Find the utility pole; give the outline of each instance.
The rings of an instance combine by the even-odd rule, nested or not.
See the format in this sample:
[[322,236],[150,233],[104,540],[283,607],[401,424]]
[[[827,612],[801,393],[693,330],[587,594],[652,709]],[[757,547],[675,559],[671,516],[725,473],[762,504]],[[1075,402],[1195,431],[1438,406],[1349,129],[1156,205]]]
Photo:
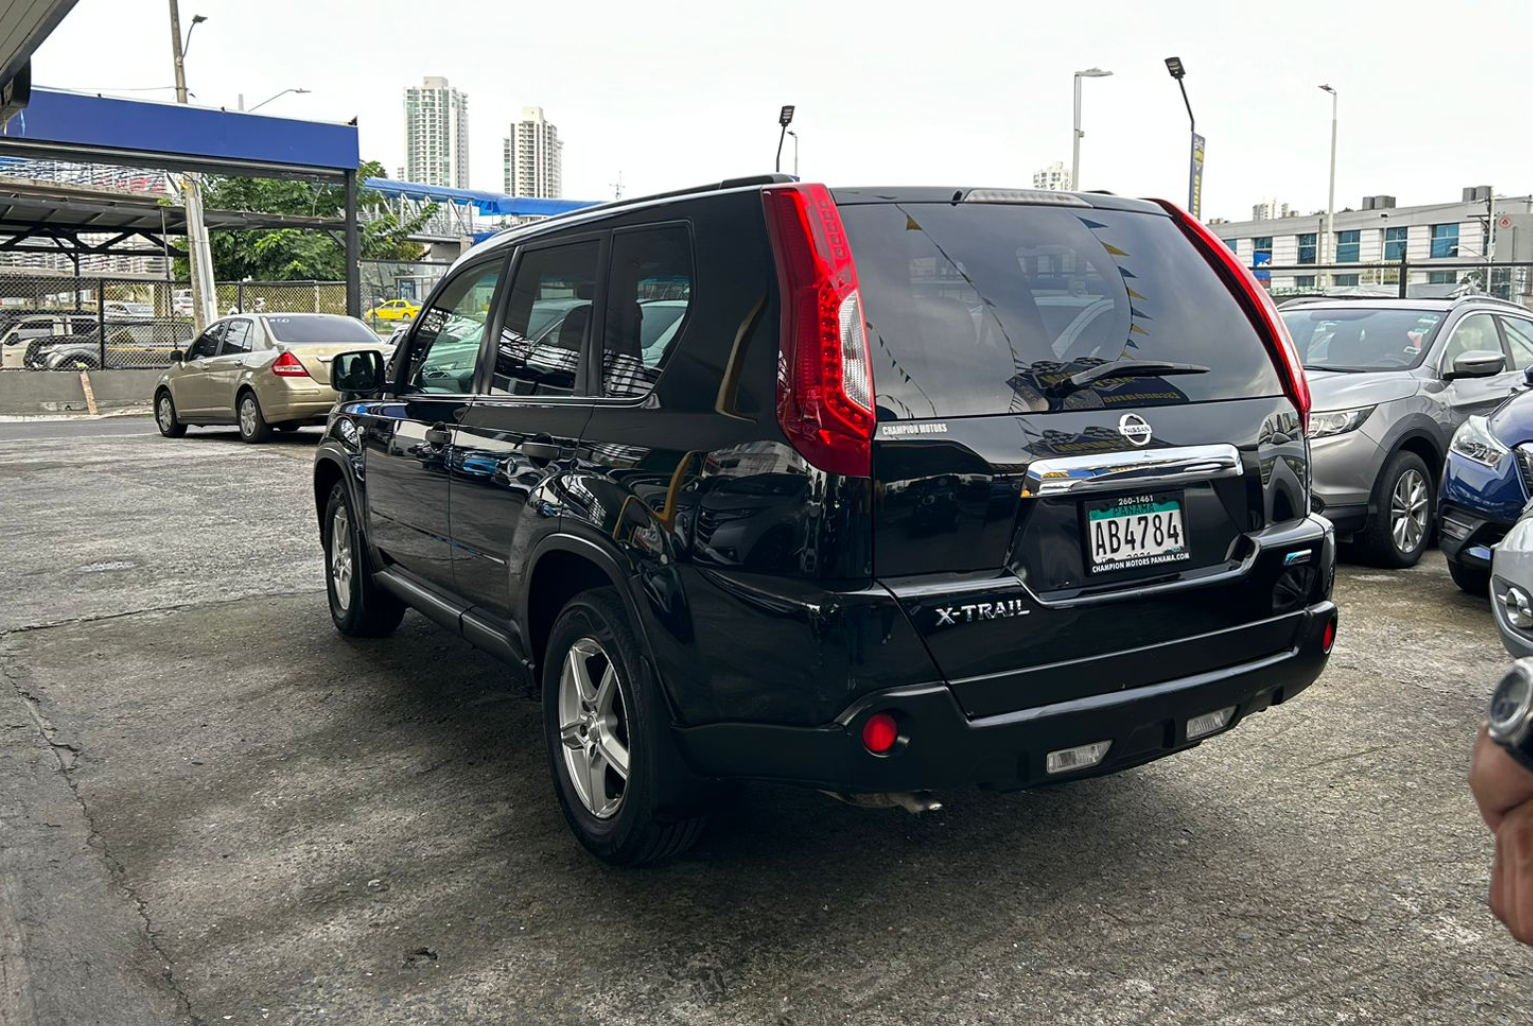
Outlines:
[[[1334,222],[1337,143],[1337,113],[1338,95],[1336,90],[1328,84],[1323,84],[1318,88],[1330,94],[1332,101],[1330,165],[1326,229],[1322,247],[1321,260],[1323,266],[1333,264],[1336,251]],[[1334,279],[1332,271],[1328,269],[1321,275],[1322,289],[1329,288]],[[1330,256],[1326,255],[1329,250]]]
[[1087,77],[1098,78],[1111,76],[1112,72],[1094,67],[1075,72],[1073,79],[1073,120],[1071,177],[1070,190],[1081,191],[1080,176],[1080,142],[1084,135],[1082,128],[1082,79]]
[[[214,309],[214,282],[210,248],[204,222],[199,177],[193,173],[186,173],[180,178],[185,216],[194,328],[195,334],[201,334],[217,315]],[[188,104],[184,64],[184,44],[180,29],[178,0],[169,0],[177,103]],[[193,27],[205,18],[199,15],[193,18]]]

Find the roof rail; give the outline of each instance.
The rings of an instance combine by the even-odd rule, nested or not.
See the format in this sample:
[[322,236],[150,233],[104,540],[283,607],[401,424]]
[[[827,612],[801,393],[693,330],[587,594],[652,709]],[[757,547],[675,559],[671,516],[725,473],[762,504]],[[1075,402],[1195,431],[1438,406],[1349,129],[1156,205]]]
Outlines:
[[799,180],[788,174],[772,173],[726,179],[719,182],[622,199],[579,209],[570,213],[582,214],[595,211],[604,211],[664,199],[745,187],[792,183]]
[[1527,313],[1528,308],[1517,302],[1500,298],[1486,293],[1470,293],[1453,299],[1454,306],[1461,303],[1473,301],[1492,303],[1517,309]]

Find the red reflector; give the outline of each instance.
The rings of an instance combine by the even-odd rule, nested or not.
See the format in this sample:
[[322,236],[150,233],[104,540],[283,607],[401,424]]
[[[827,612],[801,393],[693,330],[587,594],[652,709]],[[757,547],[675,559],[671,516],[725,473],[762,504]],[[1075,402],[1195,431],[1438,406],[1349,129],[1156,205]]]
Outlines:
[[271,367],[272,372],[280,376],[309,376],[308,370],[298,358],[290,352],[284,351],[278,357]]
[[1268,345],[1269,355],[1284,382],[1284,390],[1298,413],[1302,428],[1307,435],[1312,400],[1303,368],[1295,345],[1267,290],[1255,279],[1254,275],[1216,235],[1176,204],[1163,200],[1153,200],[1170,214],[1173,220],[1200,251],[1216,272],[1220,272],[1234,288],[1251,322]]
[[887,712],[878,712],[869,717],[862,728],[862,739],[867,749],[874,754],[882,754],[892,749],[898,739],[899,733],[898,725],[894,716]]
[[1337,622],[1333,617],[1326,625],[1323,632],[1322,641],[1322,651],[1329,654],[1335,642],[1337,630]]
[[871,471],[871,447],[875,423],[873,377],[855,265],[839,212],[825,185],[800,184],[764,189],[763,200],[778,273],[782,304],[777,400],[778,421],[789,442],[808,462],[826,472],[867,477]]

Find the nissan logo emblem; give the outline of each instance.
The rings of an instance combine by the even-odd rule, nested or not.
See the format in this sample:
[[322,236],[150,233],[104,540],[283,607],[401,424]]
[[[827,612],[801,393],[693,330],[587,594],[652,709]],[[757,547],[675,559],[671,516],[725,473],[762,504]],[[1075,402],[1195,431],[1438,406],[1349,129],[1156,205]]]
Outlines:
[[1119,421],[1118,430],[1129,442],[1136,446],[1145,446],[1151,441],[1153,433],[1149,424],[1139,415],[1130,413],[1122,416]]

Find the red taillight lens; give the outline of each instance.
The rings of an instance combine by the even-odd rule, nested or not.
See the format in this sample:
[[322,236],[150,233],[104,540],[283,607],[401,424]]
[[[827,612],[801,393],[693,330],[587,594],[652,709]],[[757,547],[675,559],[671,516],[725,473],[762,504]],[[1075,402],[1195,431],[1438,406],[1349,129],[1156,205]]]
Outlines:
[[825,186],[800,184],[766,189],[763,194],[767,223],[775,255],[783,303],[777,401],[778,423],[795,449],[810,463],[826,472],[863,477],[871,473],[871,447],[875,423],[873,381],[855,264],[837,207]]
[[1337,631],[1337,621],[1333,617],[1325,626],[1322,637],[1322,646],[1323,652],[1328,653],[1332,650],[1335,642]]
[[866,749],[875,754],[884,754],[893,748],[898,739],[899,729],[895,717],[887,712],[876,712],[865,721],[862,730],[862,739]]
[[1234,286],[1250,320],[1267,343],[1272,360],[1284,380],[1285,392],[1297,410],[1304,431],[1308,433],[1311,398],[1306,378],[1296,347],[1269,294],[1221,240],[1179,206],[1166,200],[1153,200],[1164,208],[1210,264]]
[[271,366],[272,372],[280,376],[293,377],[310,377],[308,370],[298,358],[290,352],[284,351],[277,358]]

